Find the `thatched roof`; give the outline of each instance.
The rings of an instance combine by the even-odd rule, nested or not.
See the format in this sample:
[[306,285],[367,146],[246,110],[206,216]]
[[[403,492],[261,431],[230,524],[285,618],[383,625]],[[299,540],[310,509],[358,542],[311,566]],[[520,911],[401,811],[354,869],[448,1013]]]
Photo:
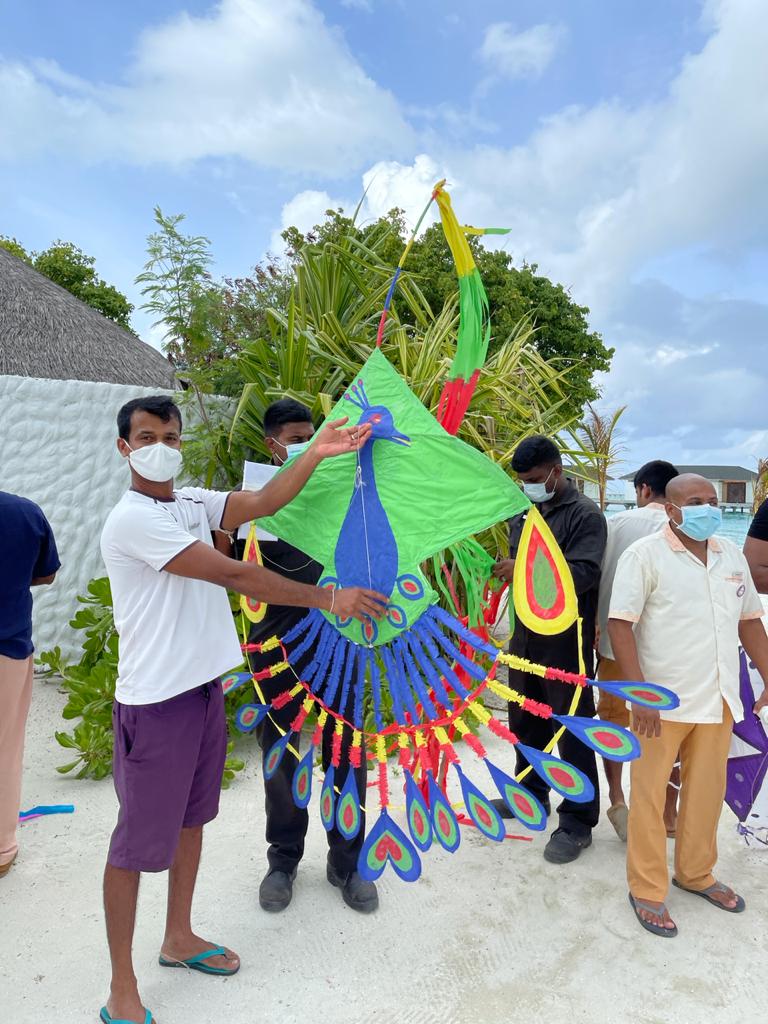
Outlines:
[[0,246],[0,374],[52,379],[91,381],[168,388],[177,388],[172,367],[162,354],[104,316]]

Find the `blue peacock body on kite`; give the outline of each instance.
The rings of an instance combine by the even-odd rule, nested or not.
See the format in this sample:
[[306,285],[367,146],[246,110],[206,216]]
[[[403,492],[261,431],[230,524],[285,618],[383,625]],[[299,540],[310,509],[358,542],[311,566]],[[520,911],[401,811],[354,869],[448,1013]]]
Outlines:
[[[390,599],[385,618],[392,630],[400,631],[423,612],[435,597],[417,567],[399,575],[399,551],[396,537],[377,487],[375,460],[376,446],[384,442],[408,449],[412,444],[411,438],[396,428],[393,413],[383,404],[370,405],[362,378],[349,388],[343,399],[361,411],[357,424],[371,425],[371,436],[358,454],[353,488],[335,548],[331,571],[323,576],[320,585],[328,587],[366,587],[387,595]],[[379,641],[380,627],[374,619],[368,619],[362,624],[336,617],[334,621],[337,628],[349,639],[374,645]],[[419,602],[408,614],[405,602]]]

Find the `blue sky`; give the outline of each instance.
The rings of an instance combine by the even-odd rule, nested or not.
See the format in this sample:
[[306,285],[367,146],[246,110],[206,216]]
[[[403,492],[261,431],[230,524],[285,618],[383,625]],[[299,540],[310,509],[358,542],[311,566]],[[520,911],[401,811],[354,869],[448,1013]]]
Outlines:
[[[221,274],[241,274],[262,258],[287,223],[310,227],[329,203],[351,206],[368,185],[364,216],[374,217],[397,204],[415,217],[436,178],[448,175],[457,207],[467,221],[512,227],[503,244],[518,259],[531,259],[592,309],[591,322],[617,350],[612,371],[602,383],[606,408],[624,403],[629,465],[644,458],[752,463],[768,451],[765,397],[768,392],[767,206],[764,181],[768,155],[768,23],[760,0],[657,0],[636,4],[588,0],[552,2],[417,0],[260,0],[103,2],[40,0],[0,7],[0,229],[33,249],[65,237],[96,257],[100,274],[139,302],[133,279],[141,268],[154,205],[187,215],[188,230],[210,236]],[[147,341],[159,341],[138,309],[134,324]]]

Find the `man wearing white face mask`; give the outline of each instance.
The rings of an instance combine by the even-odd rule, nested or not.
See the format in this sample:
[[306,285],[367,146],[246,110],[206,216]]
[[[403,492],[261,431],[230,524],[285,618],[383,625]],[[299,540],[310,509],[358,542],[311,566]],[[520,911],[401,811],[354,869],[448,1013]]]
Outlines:
[[[582,655],[587,674],[593,676],[595,628],[600,574],[607,538],[606,520],[594,502],[579,492],[575,484],[564,475],[560,452],[551,439],[536,435],[518,444],[511,463],[527,496],[535,503],[552,531],[572,573],[582,624]],[[545,860],[561,864],[575,860],[591,843],[591,833],[599,818],[599,786],[595,753],[567,730],[558,744],[561,757],[586,774],[594,786],[594,798],[583,804],[565,798],[558,807],[559,822],[544,850]],[[531,632],[518,619],[510,644],[510,653],[536,662],[574,672],[580,672],[577,625],[556,636],[544,636]],[[510,670],[510,686],[527,697],[551,705],[556,714],[568,714],[572,696],[567,686],[526,673]],[[540,750],[554,737],[554,721],[523,713],[518,704],[509,703],[509,725],[524,744]],[[525,521],[525,512],[509,521],[510,558],[498,561],[493,574],[511,584],[516,554]],[[549,786],[532,771],[524,783],[549,810]],[[591,688],[584,688],[577,713],[588,718],[595,715],[595,706]],[[517,773],[528,767],[524,756],[517,754]],[[493,802],[503,817],[510,815],[502,800]]]
[[169,893],[165,935],[160,952],[160,966],[185,968],[210,975],[228,976],[239,970],[239,958],[228,949],[193,933],[191,907],[205,824],[216,817],[227,742],[224,702],[219,676],[242,663],[242,654],[225,587],[270,604],[322,609],[361,619],[365,615],[381,618],[384,596],[359,588],[330,591],[289,579],[254,563],[236,562],[213,548],[212,530],[232,531],[241,524],[270,515],[293,499],[322,459],[355,451],[367,440],[370,430],[343,427],[346,419],[326,424],[309,449],[258,492],[224,493],[193,487],[173,488],[181,463],[181,412],[169,397],[154,396],[130,401],[118,412],[118,449],[130,465],[131,487],[110,514],[102,532],[101,549],[112,587],[115,624],[120,637],[119,668],[113,716],[114,740],[113,774],[120,807],[104,878],[104,901],[112,969],[111,994],[100,1015],[104,1024],[116,1021],[149,1024],[152,1014],[141,1005],[131,954],[140,871],[169,871]]
[[[726,765],[733,721],[743,718],[739,689],[739,640],[763,677],[768,681],[768,639],[761,621],[763,609],[743,554],[733,542],[715,536],[722,517],[713,485],[701,476],[683,473],[667,484],[665,507],[669,522],[663,530],[633,543],[619,559],[611,596],[608,625],[614,656],[625,679],[656,682],[675,691],[681,699],[677,710],[663,712],[633,707],[630,718],[643,750],[640,758],[632,762],[627,857],[629,898],[639,922],[646,930],[663,937],[674,937],[678,931],[665,905],[668,883],[664,810],[668,776],[679,751],[681,766],[681,793],[676,834],[674,886],[707,899],[714,907],[735,914],[745,909],[744,900],[712,875],[717,858],[716,834],[726,786]],[[755,713],[768,704],[768,688],[754,707]]]

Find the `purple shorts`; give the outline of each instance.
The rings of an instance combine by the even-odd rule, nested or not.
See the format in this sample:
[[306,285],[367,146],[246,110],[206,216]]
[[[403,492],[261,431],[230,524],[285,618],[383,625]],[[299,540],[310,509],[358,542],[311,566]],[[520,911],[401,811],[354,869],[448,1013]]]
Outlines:
[[114,749],[113,762],[114,783],[120,806],[117,824],[111,838],[108,861],[113,866],[130,870],[157,872],[167,870],[173,862],[182,828],[201,826],[217,817],[228,736],[221,683],[216,680],[161,702],[147,705],[126,705],[115,702],[113,708]]

